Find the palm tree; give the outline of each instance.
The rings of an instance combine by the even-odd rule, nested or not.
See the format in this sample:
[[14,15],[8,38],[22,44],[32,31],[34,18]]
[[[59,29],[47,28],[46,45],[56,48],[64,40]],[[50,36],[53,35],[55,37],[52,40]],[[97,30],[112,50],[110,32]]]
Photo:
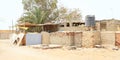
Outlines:
[[[50,21],[50,20],[55,20],[58,17],[58,12],[57,12],[57,0],[23,0],[23,6],[24,6],[24,10],[28,12],[29,15],[29,12],[31,12],[31,10],[34,11],[36,9],[36,10],[39,10],[42,11],[43,13],[45,13],[45,21],[43,22]],[[36,8],[37,7],[37,9]],[[34,8],[35,8],[35,9]],[[39,12],[39,11],[38,12]]]
[[43,11],[39,8],[38,7],[34,7],[33,10],[26,12],[24,17],[24,21],[29,22],[35,24],[40,24],[44,23],[45,19],[45,14],[46,16],[47,12]]
[[[24,16],[20,18],[18,22],[27,22],[35,24],[40,24],[44,23],[48,21],[55,20],[58,16],[58,12],[55,11],[57,11],[56,7],[57,9],[57,4],[56,6],[57,0],[21,0],[24,2],[22,2],[24,7],[25,13],[24,11]],[[37,30],[41,31],[40,30],[40,28],[33,28],[35,29],[31,28],[28,30],[34,30],[32,31]]]
[[[43,11],[38,7],[34,7],[33,10],[27,11],[29,12],[24,13],[24,15],[19,21],[32,23],[33,24],[40,24],[44,23],[46,14],[48,13],[44,11]],[[33,31],[40,32],[41,31],[41,27],[32,27],[28,29],[28,31],[33,32]]]

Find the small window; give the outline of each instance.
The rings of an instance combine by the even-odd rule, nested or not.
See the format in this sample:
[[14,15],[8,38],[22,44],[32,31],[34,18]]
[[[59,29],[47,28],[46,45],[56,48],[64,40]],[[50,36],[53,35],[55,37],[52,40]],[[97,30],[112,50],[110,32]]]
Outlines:
[[60,27],[64,27],[64,25],[60,25]]
[[70,25],[71,24],[67,23],[67,27],[70,27]]

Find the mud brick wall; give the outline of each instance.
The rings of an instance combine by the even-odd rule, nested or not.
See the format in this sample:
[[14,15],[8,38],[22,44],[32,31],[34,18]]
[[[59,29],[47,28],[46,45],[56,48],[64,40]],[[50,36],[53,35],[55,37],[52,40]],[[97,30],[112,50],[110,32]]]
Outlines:
[[96,30],[99,31],[100,31],[101,27],[100,29],[100,22],[96,22]]
[[101,35],[102,45],[113,45],[114,47],[115,43],[115,32],[113,31],[104,31],[106,32],[101,32]]
[[50,44],[50,34],[47,32],[41,32],[42,38],[42,44]]
[[84,47],[88,47],[86,48],[93,47],[95,46],[93,45],[99,45],[101,43],[100,36],[100,32],[94,31],[85,31],[83,32],[59,32],[51,33],[50,36],[50,43],[53,44],[57,44],[71,46]]
[[114,20],[110,20],[112,21],[107,21],[107,28],[106,26],[107,30],[108,31],[117,31],[117,26]]
[[76,32],[78,31],[74,32],[71,32],[66,31],[62,32],[58,32],[50,33],[50,44],[56,44],[69,46],[73,46],[73,45],[78,47],[91,48],[92,48],[96,45],[102,45],[106,46],[110,45],[115,46],[115,42],[118,41],[117,44],[120,40],[119,36],[120,38],[120,33],[116,33],[113,31],[101,31],[103,32],[97,31],[81,31],[83,32],[80,31]]
[[98,31],[84,31],[82,35],[82,47],[87,48],[93,48],[95,44],[96,45],[100,45],[101,43],[100,36],[100,32]]
[[74,32],[74,42],[75,46],[80,47],[81,47],[82,41],[82,32]]
[[0,33],[0,39],[10,39],[10,37],[12,33]]
[[59,27],[59,30],[62,31],[85,31],[86,29],[87,28],[83,25],[75,27]]
[[57,32],[53,33],[50,33],[50,43],[53,44],[66,45],[72,45],[73,43],[73,32]]

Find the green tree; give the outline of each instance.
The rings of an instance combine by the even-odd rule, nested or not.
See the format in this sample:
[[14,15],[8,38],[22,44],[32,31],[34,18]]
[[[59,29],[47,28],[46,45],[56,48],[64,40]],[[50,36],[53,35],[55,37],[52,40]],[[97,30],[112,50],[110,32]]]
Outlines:
[[[57,7],[57,2],[58,4],[57,0],[22,0],[22,1],[24,8],[24,13],[22,17],[20,17],[20,20],[19,18],[18,23],[21,22],[29,22],[35,24],[43,24],[43,23],[55,20],[57,21],[62,20],[63,21],[67,21],[71,22],[73,20],[80,20],[81,18],[81,14],[79,9],[70,10],[64,7],[58,8]],[[30,28],[29,30],[33,31],[37,30],[40,31],[40,28],[35,28],[37,29]]]
[[62,7],[58,9],[59,15],[56,20],[62,20],[62,22],[70,22],[75,20],[79,20],[80,21],[82,17],[80,10],[78,9],[71,10],[64,7]]
[[[23,4],[25,12],[25,14],[24,12],[25,16],[24,16],[19,20],[24,22],[25,20],[32,22],[33,22],[37,19],[38,20],[40,20],[39,23],[37,21],[36,25],[37,24],[43,23],[49,21],[54,20],[58,17],[57,6],[57,0],[23,0]],[[36,12],[36,14],[32,14],[32,15],[31,17],[31,12],[34,13],[32,12]],[[26,19],[26,13],[27,15],[28,18]],[[35,17],[34,16],[38,16],[36,17]],[[33,17],[35,18],[33,19]],[[29,20],[28,19],[29,17]],[[32,20],[34,21],[31,21]]]
[[[18,24],[20,21],[20,23],[25,22],[27,22],[35,24],[42,24],[49,21],[54,20],[58,17],[57,8],[57,0],[22,0],[22,1],[24,8],[24,13],[22,17],[18,20]],[[32,27],[27,30],[29,31],[33,31],[40,32],[41,30],[41,28],[39,27]]]
[[[18,21],[28,22],[35,24],[40,24],[44,22],[45,16],[47,13],[48,12],[43,11],[40,9],[36,7],[34,7],[33,10],[29,11],[23,14],[25,14],[22,18],[21,16],[21,20]],[[25,21],[23,21],[23,20],[24,20]]]

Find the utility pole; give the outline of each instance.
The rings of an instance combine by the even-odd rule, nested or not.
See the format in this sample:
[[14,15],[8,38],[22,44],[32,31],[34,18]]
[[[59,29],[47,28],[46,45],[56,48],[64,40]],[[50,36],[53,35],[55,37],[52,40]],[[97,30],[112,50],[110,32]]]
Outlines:
[[[26,25],[25,20],[23,17],[24,21],[24,27],[25,29],[25,23]],[[24,33],[26,33],[26,30],[24,29]],[[23,14],[23,16],[24,16],[24,15]]]
[[13,32],[13,27],[14,29],[13,23],[13,19],[12,22],[12,34]]

